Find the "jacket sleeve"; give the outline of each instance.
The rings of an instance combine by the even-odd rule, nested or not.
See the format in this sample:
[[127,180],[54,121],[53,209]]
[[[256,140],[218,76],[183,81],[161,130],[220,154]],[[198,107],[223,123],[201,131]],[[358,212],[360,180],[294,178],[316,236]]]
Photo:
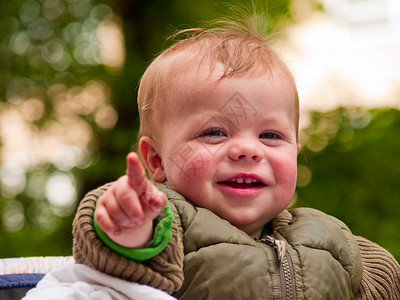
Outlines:
[[390,253],[376,244],[362,237],[356,237],[361,253],[363,268],[363,272],[361,284],[355,299],[369,300],[370,299],[400,299],[400,267],[398,263]]
[[180,238],[175,221],[172,228],[172,238],[164,250],[158,255],[141,263],[132,260],[115,252],[102,242],[95,232],[93,221],[95,206],[97,200],[111,184],[107,184],[87,194],[81,202],[78,208],[73,224],[73,233],[74,237],[73,246],[73,253],[75,261],[107,274],[130,281],[151,286],[164,291],[170,294],[181,287],[183,279],[183,245]]

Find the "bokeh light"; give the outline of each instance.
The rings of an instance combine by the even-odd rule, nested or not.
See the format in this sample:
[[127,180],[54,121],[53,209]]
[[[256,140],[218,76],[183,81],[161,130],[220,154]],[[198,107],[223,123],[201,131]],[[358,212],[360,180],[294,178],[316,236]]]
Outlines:
[[125,43],[120,19],[105,1],[81,0],[26,0],[16,4],[9,3],[1,9],[9,7],[9,13],[0,20],[0,59],[2,64],[7,67],[2,74],[3,83],[0,98],[0,174],[1,200],[6,204],[0,207],[2,211],[4,230],[11,232],[17,232],[23,229],[27,220],[45,229],[50,229],[58,224],[56,216],[68,216],[75,210],[77,198],[76,169],[87,168],[92,163],[93,155],[92,151],[97,148],[96,133],[110,130],[117,124],[118,114],[112,103],[110,88],[104,79],[120,72],[125,62]]

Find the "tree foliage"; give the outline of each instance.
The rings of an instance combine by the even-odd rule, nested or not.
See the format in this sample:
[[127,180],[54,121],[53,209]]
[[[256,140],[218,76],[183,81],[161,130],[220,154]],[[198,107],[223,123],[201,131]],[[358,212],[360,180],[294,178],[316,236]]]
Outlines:
[[400,225],[398,215],[400,211],[399,191],[400,173],[400,166],[397,154],[400,150],[400,142],[397,137],[400,129],[400,111],[396,109],[376,109],[368,110],[361,108],[340,108],[326,113],[312,113],[311,123],[302,133],[304,140],[304,146],[299,161],[297,200],[295,206],[309,206],[319,209],[340,219],[352,230],[354,234],[363,236],[381,245],[387,249],[398,259],[400,258],[400,242],[397,236],[397,229]]

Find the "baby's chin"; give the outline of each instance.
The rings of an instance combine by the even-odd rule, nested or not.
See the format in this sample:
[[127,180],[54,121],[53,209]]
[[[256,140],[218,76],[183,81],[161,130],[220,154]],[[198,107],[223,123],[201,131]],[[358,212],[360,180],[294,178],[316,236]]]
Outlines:
[[263,227],[273,218],[264,218],[254,217],[247,215],[236,215],[235,217],[219,216],[227,220],[232,225],[245,232],[250,236],[259,238],[259,234],[260,236],[263,229]]

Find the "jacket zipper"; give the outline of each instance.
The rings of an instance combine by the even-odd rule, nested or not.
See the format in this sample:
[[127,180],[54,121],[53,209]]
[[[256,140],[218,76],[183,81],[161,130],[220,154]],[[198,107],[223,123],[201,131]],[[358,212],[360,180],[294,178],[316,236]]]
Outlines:
[[297,299],[296,292],[295,279],[293,263],[291,258],[287,250],[284,250],[285,252],[280,261],[281,254],[277,252],[281,251],[277,245],[276,239],[271,236],[268,236],[260,240],[264,244],[270,247],[268,247],[273,253],[278,263],[278,269],[280,278],[281,288],[281,299],[295,300]]

